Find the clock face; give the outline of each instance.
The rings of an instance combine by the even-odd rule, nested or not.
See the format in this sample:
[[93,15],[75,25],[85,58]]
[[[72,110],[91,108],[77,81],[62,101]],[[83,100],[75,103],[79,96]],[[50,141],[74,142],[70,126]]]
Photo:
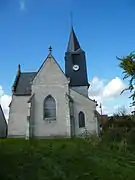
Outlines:
[[79,71],[79,65],[74,65],[73,68],[73,70],[77,71],[78,69]]

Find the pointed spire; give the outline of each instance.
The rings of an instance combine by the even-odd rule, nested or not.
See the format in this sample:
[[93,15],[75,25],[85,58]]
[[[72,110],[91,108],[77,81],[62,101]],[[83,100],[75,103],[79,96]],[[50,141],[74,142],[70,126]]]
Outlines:
[[78,50],[79,48],[80,50],[80,45],[75,34],[73,27],[72,26],[71,31],[68,45],[67,52],[74,52]]

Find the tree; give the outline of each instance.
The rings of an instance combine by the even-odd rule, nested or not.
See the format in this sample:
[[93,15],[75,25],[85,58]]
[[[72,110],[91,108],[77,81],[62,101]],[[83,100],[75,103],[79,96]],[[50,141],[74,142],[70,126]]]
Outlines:
[[113,114],[114,119],[116,119],[120,117],[126,117],[128,115],[128,111],[125,106],[121,106],[123,107],[120,107],[116,110],[118,111]]
[[118,61],[119,59],[120,61],[119,67],[123,69],[123,73],[124,75],[123,80],[127,79],[129,80],[129,84],[128,88],[124,89],[121,93],[122,94],[123,92],[128,90],[129,92],[130,90],[131,96],[129,98],[133,99],[132,100],[131,106],[135,106],[135,52],[130,53],[128,56],[121,58],[117,57]]

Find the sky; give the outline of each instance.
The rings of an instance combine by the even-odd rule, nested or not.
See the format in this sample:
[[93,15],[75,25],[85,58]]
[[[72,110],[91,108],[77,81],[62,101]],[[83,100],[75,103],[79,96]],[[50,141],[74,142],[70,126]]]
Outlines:
[[97,100],[99,104],[102,103],[103,113],[106,114],[111,114],[115,112],[120,108],[125,106],[130,111],[129,106],[130,100],[127,96],[131,95],[126,91],[122,96],[120,93],[128,84],[128,82],[122,80],[122,71],[119,67],[119,62],[116,57],[117,56],[122,57],[127,55],[131,52],[135,50],[135,0],[80,0],[4,0],[0,0],[0,102],[3,108],[6,117],[7,119],[9,110],[8,105],[10,102],[12,93],[11,88],[15,78],[18,64],[21,64],[21,71],[37,71],[48,54],[48,48],[51,44],[53,55],[64,71],[64,55],[66,50],[71,28],[71,21],[70,14],[72,11],[72,23],[76,34],[82,48],[86,53],[86,57],[88,74],[88,78],[91,85],[89,91],[89,97]]

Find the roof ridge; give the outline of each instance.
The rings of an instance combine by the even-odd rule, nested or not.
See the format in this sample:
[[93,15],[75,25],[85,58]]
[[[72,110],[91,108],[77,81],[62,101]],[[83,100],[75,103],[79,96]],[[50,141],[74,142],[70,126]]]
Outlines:
[[49,58],[52,58],[60,70],[67,80],[68,80],[64,72],[59,64],[55,58],[52,54],[53,53],[49,53],[45,59],[44,60],[37,72],[37,75],[34,77],[33,82],[34,80],[42,68],[45,63],[46,63]]

